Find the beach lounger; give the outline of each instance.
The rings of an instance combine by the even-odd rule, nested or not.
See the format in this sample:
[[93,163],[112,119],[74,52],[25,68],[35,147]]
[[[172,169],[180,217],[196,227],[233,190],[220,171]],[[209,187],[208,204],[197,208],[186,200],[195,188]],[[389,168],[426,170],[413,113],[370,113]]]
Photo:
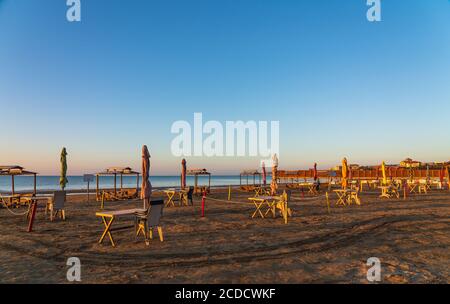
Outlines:
[[[153,239],[153,231],[156,227],[161,242],[163,242],[163,233],[162,228],[160,224],[160,220],[162,216],[163,212],[164,204],[164,199],[160,199],[154,199],[150,202],[150,206],[148,210],[144,212],[140,211],[135,213],[136,219],[136,237],[142,233],[145,239],[146,245],[149,245],[149,239]],[[148,237],[146,236],[148,231]]]

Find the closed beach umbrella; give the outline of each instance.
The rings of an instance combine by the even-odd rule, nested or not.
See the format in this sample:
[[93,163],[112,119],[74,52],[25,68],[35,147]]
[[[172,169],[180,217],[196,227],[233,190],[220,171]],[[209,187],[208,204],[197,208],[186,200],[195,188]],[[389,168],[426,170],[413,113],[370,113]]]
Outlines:
[[65,188],[67,183],[68,183],[67,174],[67,155],[66,148],[64,147],[61,152],[60,160],[61,164],[60,180],[59,181],[62,190],[66,189]]
[[146,145],[145,144],[142,148],[142,176],[141,195],[141,199],[143,199],[144,209],[146,209],[148,204],[149,207],[150,197],[151,199],[152,188],[151,184],[149,180],[150,164],[150,154]]
[[277,175],[278,163],[278,159],[277,154],[274,154],[272,158],[272,176],[271,187],[271,191],[272,195],[276,194],[278,188],[277,181]]
[[266,172],[265,164],[266,163],[262,162],[262,171],[263,185],[266,186],[267,173]]
[[381,166],[382,172],[383,181],[383,185],[386,185],[387,183],[386,169],[385,162],[383,161]]
[[440,171],[440,180],[441,186],[444,182],[445,170],[444,166]]
[[181,173],[181,188],[186,188],[186,170],[187,172],[186,165],[186,160],[184,159],[182,159],[181,166],[182,164]]
[[430,180],[430,175],[429,166],[427,163],[426,170],[426,177],[427,181]]
[[347,184],[348,170],[347,160],[345,157],[342,161],[342,188],[345,189],[347,188]]
[[314,182],[315,181],[318,179],[317,164],[318,163],[314,163],[314,176],[313,174],[314,178]]

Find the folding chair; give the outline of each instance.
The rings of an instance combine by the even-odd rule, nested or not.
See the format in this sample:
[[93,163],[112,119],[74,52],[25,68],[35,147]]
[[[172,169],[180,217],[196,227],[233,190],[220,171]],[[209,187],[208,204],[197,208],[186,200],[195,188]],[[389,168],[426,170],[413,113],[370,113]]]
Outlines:
[[192,206],[194,205],[193,200],[193,195],[194,189],[193,187],[189,187],[189,190],[187,192],[183,192],[181,197],[182,203],[183,204],[187,206],[188,206],[190,202],[191,207]]
[[[153,239],[153,229],[157,227],[157,229],[161,243],[164,241],[162,228],[160,225],[160,220],[162,216],[163,212],[164,204],[164,199],[160,198],[162,199],[151,200],[149,209],[145,212],[135,212],[136,219],[135,223],[136,231],[136,237],[142,233],[144,236],[146,245],[149,245],[149,239]],[[148,235],[149,238],[147,238],[147,231]]]
[[45,213],[46,215],[48,210],[50,213],[50,220],[53,221],[53,218],[57,216],[58,212],[63,220],[65,220],[65,211],[64,207],[66,199],[66,192],[64,191],[55,191],[53,194],[53,199],[48,203],[46,207]]

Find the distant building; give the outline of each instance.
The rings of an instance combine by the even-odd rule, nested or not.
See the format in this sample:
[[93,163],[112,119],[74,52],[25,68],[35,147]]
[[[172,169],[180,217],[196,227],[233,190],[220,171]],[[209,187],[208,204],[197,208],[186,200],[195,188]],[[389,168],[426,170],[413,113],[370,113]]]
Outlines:
[[448,162],[434,162],[432,166],[433,168],[437,168],[448,167],[450,166],[450,161],[446,161]]
[[406,158],[406,159],[400,162],[400,167],[407,168],[417,168],[422,166],[422,163],[418,161],[413,160],[410,158]]

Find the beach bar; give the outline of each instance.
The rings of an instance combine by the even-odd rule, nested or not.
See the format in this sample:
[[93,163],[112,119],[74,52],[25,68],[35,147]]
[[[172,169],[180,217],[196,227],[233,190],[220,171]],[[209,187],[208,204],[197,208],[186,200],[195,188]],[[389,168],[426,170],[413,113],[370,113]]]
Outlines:
[[0,166],[0,176],[11,176],[11,195],[14,196],[15,194],[15,176],[33,176],[33,180],[34,184],[33,189],[33,195],[36,195],[37,189],[37,173],[29,171],[24,170],[24,168],[16,165],[17,166]]
[[[97,201],[103,200],[106,193],[110,198],[115,199],[136,197],[138,196],[139,188],[140,173],[132,170],[130,167],[110,167],[104,171],[96,174],[96,197]],[[123,176],[136,176],[136,190],[134,194],[128,195],[123,195],[124,190],[123,187]],[[112,193],[105,191],[100,191],[100,176],[113,176],[114,180],[114,185]],[[117,179],[118,175],[120,178],[120,192],[117,191]]]

